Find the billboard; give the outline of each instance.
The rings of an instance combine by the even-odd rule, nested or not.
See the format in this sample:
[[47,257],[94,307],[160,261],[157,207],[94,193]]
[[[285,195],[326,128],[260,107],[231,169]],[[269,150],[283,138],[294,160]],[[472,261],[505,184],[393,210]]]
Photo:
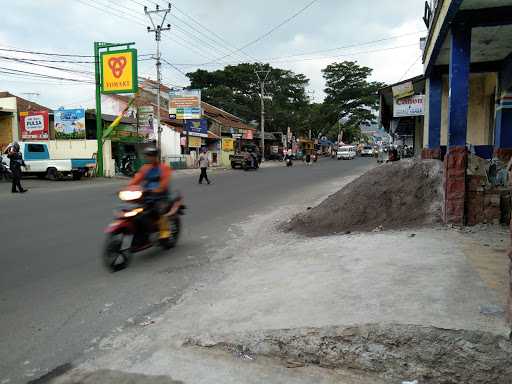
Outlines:
[[128,49],[124,50],[102,52],[100,57],[101,75],[101,92],[105,94],[120,93],[133,93],[137,92],[138,88],[137,61],[137,49]]
[[414,89],[413,84],[411,81],[407,81],[407,82],[393,86],[392,89],[393,97],[397,99],[398,99],[410,96],[414,94]]
[[184,126],[184,130],[191,136],[204,137],[208,137],[208,131],[207,120],[205,119],[197,119],[193,120],[185,120]]
[[85,113],[85,109],[68,109],[60,108],[54,112],[54,119],[55,139],[86,139]]
[[191,148],[198,148],[202,146],[202,139],[199,137],[189,136],[188,139],[188,147]]
[[228,152],[234,151],[234,147],[235,141],[234,139],[224,138],[222,138],[222,150]]
[[184,120],[188,120],[201,119],[202,114],[201,105],[201,90],[171,90],[169,93],[170,100],[169,101],[169,115],[171,119]]
[[423,116],[424,114],[424,95],[415,95],[410,97],[399,99],[394,99],[393,112],[393,117]]
[[21,137],[22,140],[48,140],[49,136],[49,117],[47,111],[30,111],[28,112],[19,112],[19,121]]
[[139,128],[138,133],[144,142],[149,142],[155,139],[155,122],[154,118],[155,112],[153,106],[140,106],[138,109],[138,116]]

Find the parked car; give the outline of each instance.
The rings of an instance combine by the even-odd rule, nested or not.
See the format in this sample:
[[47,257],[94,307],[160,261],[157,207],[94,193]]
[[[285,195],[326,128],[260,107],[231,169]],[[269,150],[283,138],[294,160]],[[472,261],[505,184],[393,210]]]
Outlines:
[[355,158],[356,156],[356,148],[353,146],[342,146],[338,148],[337,153],[337,159],[339,160],[343,159],[344,160],[351,160]]
[[361,151],[360,155],[363,157],[370,157],[374,156],[374,150],[372,146],[366,145],[361,149]]
[[23,156],[26,166],[22,168],[23,175],[34,176],[42,178],[47,177],[48,179],[55,180],[61,179],[66,176],[72,176],[74,180],[79,180],[87,171],[91,167],[95,165],[96,160],[92,158],[82,159],[77,158],[69,159],[52,159],[49,151],[48,144],[44,142],[20,142],[20,150]]

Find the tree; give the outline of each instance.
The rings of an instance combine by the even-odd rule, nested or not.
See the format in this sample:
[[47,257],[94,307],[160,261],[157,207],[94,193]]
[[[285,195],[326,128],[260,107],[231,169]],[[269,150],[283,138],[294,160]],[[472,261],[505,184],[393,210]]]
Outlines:
[[375,122],[375,115],[374,111],[379,107],[378,90],[386,85],[384,83],[376,82],[369,82],[368,80],[373,70],[368,67],[358,65],[357,62],[346,61],[339,63],[334,63],[321,70],[326,81],[326,85],[325,89],[326,97],[324,103],[327,107],[327,117],[331,124],[331,136],[337,136],[337,133],[333,135],[340,127],[338,122],[342,120],[341,127],[344,133],[344,138],[347,142],[358,140],[361,136],[360,125]]
[[244,63],[234,66],[227,66],[223,69],[209,72],[204,70],[199,70],[187,74],[191,83],[190,88],[202,90],[202,96],[203,100],[237,116],[248,122],[255,121],[260,123],[260,86],[255,70],[270,70],[265,87],[265,96],[266,126],[268,131],[286,132],[288,125],[295,130],[304,130],[305,117],[309,104],[305,89],[309,81],[303,74],[296,74],[291,71],[272,67],[268,64],[250,63]]

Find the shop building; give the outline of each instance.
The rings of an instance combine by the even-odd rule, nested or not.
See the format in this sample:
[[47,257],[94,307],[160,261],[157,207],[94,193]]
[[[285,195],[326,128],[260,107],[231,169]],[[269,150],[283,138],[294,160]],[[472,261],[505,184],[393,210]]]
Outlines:
[[380,103],[379,118],[379,128],[383,128],[391,137],[394,144],[403,146],[412,147],[416,156],[422,154],[424,134],[424,103],[425,79],[422,75],[417,77],[396,83],[379,90]]
[[[426,3],[424,20],[429,30],[423,54],[425,78],[425,116],[423,158],[443,158],[445,165],[445,189],[444,222],[460,225],[482,221],[491,221],[499,219],[499,206],[496,207],[495,197],[489,198],[471,192],[482,192],[474,180],[468,167],[475,156],[484,160],[494,157],[506,164],[512,155],[512,110],[508,102],[512,86],[512,0],[446,0]],[[488,207],[474,207],[474,199],[493,200]],[[482,212],[472,212],[474,208]]]

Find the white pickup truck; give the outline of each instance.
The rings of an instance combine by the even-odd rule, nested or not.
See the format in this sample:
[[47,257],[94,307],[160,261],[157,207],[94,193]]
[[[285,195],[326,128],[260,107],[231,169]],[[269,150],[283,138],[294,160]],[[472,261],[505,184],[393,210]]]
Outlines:
[[[20,142],[20,150],[26,165],[22,170],[24,175],[33,175],[42,178],[46,177],[51,180],[58,180],[64,178],[64,176],[72,176],[74,180],[79,180],[87,171],[90,167],[94,167],[96,160],[92,158],[86,159],[52,159],[50,155],[47,142]],[[6,159],[7,165],[10,161]]]

